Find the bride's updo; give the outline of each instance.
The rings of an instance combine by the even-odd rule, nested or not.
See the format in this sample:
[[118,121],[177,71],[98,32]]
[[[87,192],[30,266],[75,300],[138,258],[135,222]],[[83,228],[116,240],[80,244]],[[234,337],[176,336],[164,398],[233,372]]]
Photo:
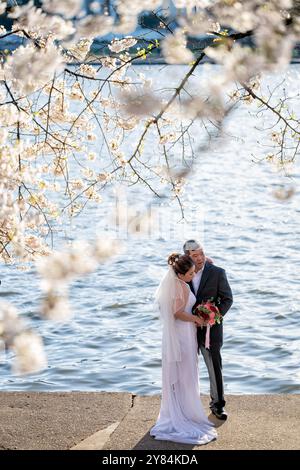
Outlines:
[[193,260],[191,259],[189,255],[181,255],[178,253],[172,253],[168,258],[168,264],[171,265],[174,270],[176,274],[180,274],[184,275],[191,269],[194,264]]

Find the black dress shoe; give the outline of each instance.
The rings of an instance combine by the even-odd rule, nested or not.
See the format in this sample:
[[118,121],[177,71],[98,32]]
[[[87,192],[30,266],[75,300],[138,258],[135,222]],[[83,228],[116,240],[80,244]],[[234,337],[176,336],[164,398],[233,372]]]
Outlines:
[[212,413],[219,419],[225,421],[227,420],[228,415],[226,411],[222,408],[211,408]]

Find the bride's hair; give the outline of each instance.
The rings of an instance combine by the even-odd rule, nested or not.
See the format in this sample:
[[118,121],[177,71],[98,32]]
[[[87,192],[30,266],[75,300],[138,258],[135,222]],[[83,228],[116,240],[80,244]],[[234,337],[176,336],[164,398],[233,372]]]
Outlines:
[[187,255],[182,255],[178,253],[172,253],[168,258],[168,264],[171,265],[177,275],[179,273],[183,275],[187,273],[192,267],[194,264],[193,260]]

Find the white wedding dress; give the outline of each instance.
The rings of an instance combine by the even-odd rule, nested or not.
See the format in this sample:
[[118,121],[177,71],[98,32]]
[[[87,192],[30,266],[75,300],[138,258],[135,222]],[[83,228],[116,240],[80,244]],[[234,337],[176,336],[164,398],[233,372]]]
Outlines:
[[[177,319],[175,321],[175,328],[176,334],[179,340],[181,360],[177,362],[169,362],[166,360],[165,347],[166,342],[165,339],[166,331],[163,332],[162,349],[162,398],[160,412],[155,426],[151,429],[150,433],[155,439],[190,444],[205,444],[217,438],[217,433],[213,425],[208,419],[204,410],[200,397],[197,348],[197,328],[194,322],[188,322]],[[188,299],[184,312],[192,314],[192,308],[196,300],[194,295],[190,290]],[[177,377],[176,382],[172,384],[174,375]]]

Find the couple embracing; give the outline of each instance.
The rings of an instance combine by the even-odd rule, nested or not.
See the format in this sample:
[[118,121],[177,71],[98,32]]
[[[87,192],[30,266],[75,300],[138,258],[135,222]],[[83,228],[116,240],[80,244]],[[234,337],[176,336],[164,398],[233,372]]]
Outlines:
[[156,439],[189,444],[205,444],[215,439],[217,435],[214,425],[207,417],[200,399],[200,394],[198,368],[198,351],[202,354],[209,373],[211,402],[210,407],[213,414],[220,420],[227,420],[227,414],[224,408],[225,404],[222,371],[221,349],[223,341],[223,327],[222,322],[213,324],[199,315],[195,315],[195,305],[205,306],[201,309],[206,312],[207,300],[216,308],[222,318],[232,305],[232,293],[224,269],[216,266],[209,260],[205,256],[203,248],[196,240],[189,240],[183,245],[184,254],[171,254],[168,259],[169,269],[160,284],[155,296],[163,323],[162,354],[162,398],[160,412],[156,423],[149,434]]

